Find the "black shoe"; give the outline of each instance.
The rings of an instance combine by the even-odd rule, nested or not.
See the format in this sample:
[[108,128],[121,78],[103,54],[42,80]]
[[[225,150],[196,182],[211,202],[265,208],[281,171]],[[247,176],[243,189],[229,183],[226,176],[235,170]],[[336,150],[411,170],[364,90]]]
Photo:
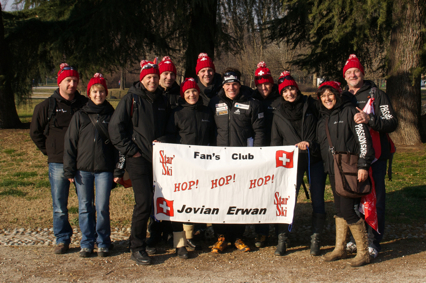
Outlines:
[[147,246],[146,248],[146,252],[150,255],[156,254],[157,252],[157,251],[156,247],[152,246]]
[[179,258],[184,259],[188,259],[189,257],[189,255],[187,249],[184,247],[179,247],[181,248],[176,248],[176,254],[177,254]]
[[137,264],[142,265],[150,265],[151,263],[151,259],[148,255],[146,251],[134,251],[133,253],[132,251],[131,259],[135,261]]
[[92,249],[88,248],[81,248],[80,253],[79,251],[79,256],[84,258],[89,257],[92,255],[93,251]]

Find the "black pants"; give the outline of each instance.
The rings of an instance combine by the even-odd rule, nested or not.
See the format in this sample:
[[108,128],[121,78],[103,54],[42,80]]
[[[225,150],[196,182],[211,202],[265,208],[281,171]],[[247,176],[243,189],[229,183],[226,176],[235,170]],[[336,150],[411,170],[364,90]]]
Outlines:
[[129,158],[126,161],[126,168],[129,174],[131,180],[134,193],[135,203],[132,219],[130,242],[130,248],[132,252],[145,250],[146,246],[145,240],[146,240],[147,223],[150,216],[153,190],[152,163],[141,157]]
[[329,175],[329,178],[333,193],[334,197],[334,202],[337,215],[339,217],[343,218],[349,224],[353,224],[357,222],[360,218],[356,212],[355,209],[355,205],[357,208],[360,202],[360,198],[350,198],[341,196],[336,193],[335,186],[335,176],[333,175]]

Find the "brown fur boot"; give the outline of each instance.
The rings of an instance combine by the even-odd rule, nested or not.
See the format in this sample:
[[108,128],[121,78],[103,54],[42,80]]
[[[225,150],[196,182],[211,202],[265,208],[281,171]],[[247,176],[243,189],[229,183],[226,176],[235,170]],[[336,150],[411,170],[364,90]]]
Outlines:
[[334,250],[330,253],[329,253],[324,256],[324,260],[327,261],[327,262],[346,258],[347,254],[346,253],[346,239],[348,230],[348,226],[346,222],[343,218],[336,216],[335,215],[336,231],[336,241]]
[[368,238],[364,220],[360,219],[359,221],[354,224],[348,225],[355,240],[357,247],[357,253],[356,257],[349,261],[349,264],[353,267],[357,267],[370,263],[370,258],[368,250]]

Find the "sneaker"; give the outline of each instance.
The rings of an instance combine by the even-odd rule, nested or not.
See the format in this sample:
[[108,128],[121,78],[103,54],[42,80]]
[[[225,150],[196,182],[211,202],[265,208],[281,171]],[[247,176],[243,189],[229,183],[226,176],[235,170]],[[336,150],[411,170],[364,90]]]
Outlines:
[[251,250],[250,249],[241,239],[237,239],[235,242],[235,245],[237,249],[243,252],[247,252]]
[[187,248],[193,251],[194,250],[200,250],[202,249],[201,246],[196,244],[193,239],[188,239],[187,238],[186,243]]
[[375,259],[378,255],[378,251],[374,248],[372,247],[368,247],[369,254],[371,259]]
[[259,235],[259,236],[255,238],[255,246],[258,248],[264,247],[266,243],[267,239],[267,236],[265,235]]
[[109,248],[98,248],[97,253],[98,256],[101,257],[105,257],[109,256]]
[[84,258],[88,257],[92,254],[93,250],[89,248],[81,248],[80,253],[79,251],[79,256]]
[[56,245],[54,251],[55,254],[62,254],[66,253],[69,249],[69,244],[64,243],[60,243]]
[[222,235],[221,234],[218,238],[218,240],[214,245],[212,249],[212,253],[219,253],[223,251],[226,248],[227,244],[225,241],[225,237]]
[[356,253],[357,251],[357,247],[355,243],[350,241],[350,243],[349,241],[346,245],[346,250],[351,253]]
[[156,247],[152,246],[146,246],[146,252],[150,255],[156,254],[157,252],[157,251]]

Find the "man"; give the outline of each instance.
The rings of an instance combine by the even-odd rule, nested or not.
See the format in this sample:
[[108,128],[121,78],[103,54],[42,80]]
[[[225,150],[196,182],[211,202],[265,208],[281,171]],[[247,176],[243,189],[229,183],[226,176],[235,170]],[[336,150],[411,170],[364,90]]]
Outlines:
[[[378,222],[378,233],[369,227],[369,252],[371,257],[375,258],[381,250],[380,243],[384,235],[385,221],[385,198],[386,194],[385,185],[385,180],[387,160],[390,159],[394,150],[393,143],[387,135],[396,129],[398,122],[391,104],[387,95],[375,85],[373,81],[364,80],[364,69],[356,55],[351,54],[344,67],[343,72],[344,77],[348,85],[344,94],[353,99],[357,106],[359,112],[353,117],[357,124],[366,124],[373,130],[379,133],[376,140],[372,134],[373,139],[373,143],[376,154],[377,161],[372,164],[372,173],[375,185],[377,204],[376,203]],[[362,110],[370,98],[374,98],[374,113],[368,114]],[[350,249],[355,245],[351,242],[346,246]]]
[[73,232],[70,224],[68,220],[68,211],[67,206],[70,182],[64,177],[63,166],[64,138],[66,132],[73,114],[84,106],[87,102],[87,98],[83,96],[77,91],[77,87],[79,80],[79,74],[74,68],[65,63],[61,63],[57,81],[59,87],[54,91],[53,95],[36,106],[34,112],[30,128],[30,135],[33,141],[43,154],[48,156],[49,172],[49,180],[51,185],[51,189],[53,208],[53,227],[56,240],[55,254],[62,254],[69,250],[69,246]]
[[200,89],[200,97],[202,98],[204,106],[208,106],[210,101],[213,97],[217,96],[218,92],[222,89],[222,77],[215,72],[215,66],[213,62],[209,56],[205,53],[200,53],[198,57],[196,68],[197,79],[197,83]]
[[122,99],[119,103],[112,117],[108,128],[111,141],[116,148],[126,156],[126,168],[131,179],[134,193],[135,203],[132,219],[130,240],[131,258],[138,264],[146,265],[151,263],[151,259],[146,252],[146,233],[148,220],[151,212],[151,205],[153,189],[152,160],[152,142],[164,135],[169,113],[169,106],[167,101],[158,87],[159,83],[159,70],[157,64],[143,60],[141,63],[140,81],[134,83],[127,94]]
[[159,87],[163,92],[163,94],[167,99],[172,110],[178,106],[178,100],[180,97],[180,86],[176,82],[176,70],[175,66],[171,60],[169,56],[165,56],[159,64],[159,72],[160,76],[159,81]]
[[[261,146],[265,145],[265,137],[264,114],[259,102],[251,97],[251,89],[247,87],[242,87],[240,82],[241,74],[238,69],[228,68],[223,75],[223,88],[216,97],[211,99],[209,106],[215,114],[214,117],[217,129],[217,146],[238,146],[242,147],[251,146]],[[230,225],[222,224],[218,224],[213,226],[219,236],[217,242],[212,249],[212,253],[218,253],[223,251],[227,245],[228,241],[233,242],[240,251],[246,252],[251,249],[242,241],[243,234],[245,229],[245,224],[234,224]]]

